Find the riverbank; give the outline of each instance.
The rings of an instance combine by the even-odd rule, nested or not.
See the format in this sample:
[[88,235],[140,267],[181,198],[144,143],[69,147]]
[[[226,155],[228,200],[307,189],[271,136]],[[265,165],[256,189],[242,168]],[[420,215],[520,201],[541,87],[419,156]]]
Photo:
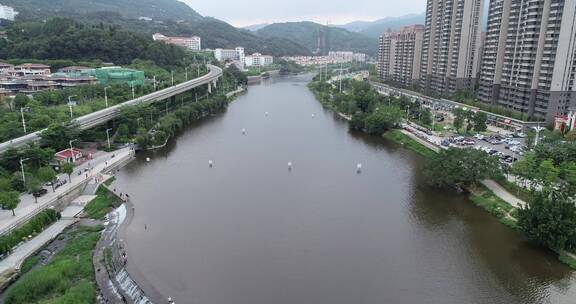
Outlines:
[[[478,185],[471,186],[466,189],[470,195],[469,198],[474,204],[497,218],[499,222],[515,230],[519,231],[517,213],[518,209],[526,207],[527,203],[523,200],[510,193],[508,189],[517,189],[509,185],[501,186],[498,182],[491,180],[481,180]],[[404,123],[399,123],[404,129],[389,129],[382,134],[382,136],[403,146],[413,151],[426,158],[434,157],[443,147],[423,139],[429,137],[421,132],[415,130]],[[307,85],[318,101],[326,108],[335,112],[341,117],[345,119],[357,129],[358,121],[354,121],[353,117],[340,112],[338,109],[343,107],[342,97],[338,107],[335,103],[336,98],[334,93],[323,91],[323,84],[321,83]],[[576,255],[566,252],[557,252],[558,259],[575,270],[576,268]],[[366,117],[370,117],[370,112],[367,114],[363,112],[361,119],[368,129]],[[372,104],[378,111],[378,106],[382,109],[382,105],[375,101],[376,105]],[[388,100],[388,104],[396,102]],[[379,123],[385,123],[380,119]]]

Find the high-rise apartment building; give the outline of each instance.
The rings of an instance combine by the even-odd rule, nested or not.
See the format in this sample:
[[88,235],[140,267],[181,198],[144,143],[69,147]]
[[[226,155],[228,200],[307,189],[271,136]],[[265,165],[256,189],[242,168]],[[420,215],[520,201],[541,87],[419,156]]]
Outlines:
[[480,25],[483,13],[483,0],[427,0],[426,19],[422,53],[421,72],[421,84],[425,91],[448,95],[453,94],[460,90],[474,90],[480,62],[476,59],[480,55],[481,39],[481,30]]
[[482,64],[478,97],[481,101],[510,108],[526,113],[531,117],[545,118],[550,123],[556,115],[567,113],[568,107],[576,105],[576,87],[574,83],[576,76],[576,0],[491,0],[489,8],[487,33]]
[[384,33],[380,38],[378,61],[378,74],[381,81],[391,81],[406,86],[414,84],[418,84],[420,78],[421,58],[424,29],[424,25],[411,25],[402,27],[399,31],[389,31]]

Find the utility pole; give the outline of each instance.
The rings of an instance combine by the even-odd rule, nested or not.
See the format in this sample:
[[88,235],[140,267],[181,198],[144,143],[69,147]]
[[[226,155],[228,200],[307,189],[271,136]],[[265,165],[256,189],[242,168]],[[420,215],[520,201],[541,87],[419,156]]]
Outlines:
[[68,103],[70,114],[70,118],[72,119],[73,117],[72,102],[71,98],[76,96],[78,95],[71,95],[73,96],[68,96]]
[[174,72],[172,69],[171,74],[171,81],[173,87],[174,85]]
[[22,119],[22,123],[24,132],[26,134],[27,132],[24,113],[24,108],[21,108],[20,110]]
[[132,82],[130,82],[131,89],[132,95],[132,99],[135,99],[135,92],[134,83]]
[[540,126],[540,124],[538,124],[538,126],[533,128],[536,132],[536,134],[534,146],[535,148],[538,145],[539,137],[540,132],[546,128]]
[[342,92],[342,63],[340,63],[340,68],[339,87],[340,95]]
[[112,130],[112,128],[107,128],[109,129],[106,129],[107,140],[108,150],[112,149],[111,148],[109,133],[110,130]]
[[105,96],[105,104],[107,108],[109,106],[108,103],[107,89],[110,87],[106,87],[104,88]]
[[187,82],[188,80],[188,68],[186,65],[185,70],[185,78]]
[[29,160],[29,158],[24,159],[20,158],[20,163],[22,176],[24,185],[26,186],[26,179],[24,169],[23,162]]
[[70,150],[73,162],[74,163],[76,162],[75,155],[73,149],[72,143],[78,140],[79,139],[69,140]]
[[153,82],[154,90],[155,92],[157,88],[156,79],[156,75],[153,76]]

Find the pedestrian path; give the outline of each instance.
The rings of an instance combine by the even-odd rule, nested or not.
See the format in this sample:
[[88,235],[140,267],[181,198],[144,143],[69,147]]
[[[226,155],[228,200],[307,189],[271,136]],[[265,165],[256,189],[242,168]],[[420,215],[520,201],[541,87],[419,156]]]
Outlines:
[[480,182],[497,196],[509,204],[516,208],[524,208],[527,204],[526,202],[518,198],[509,192],[493,180],[484,180]]
[[19,270],[21,265],[26,258],[32,255],[49,242],[57,237],[64,229],[73,224],[77,220],[73,219],[61,219],[30,240],[18,247],[7,257],[0,262],[0,286],[2,286],[10,280]]

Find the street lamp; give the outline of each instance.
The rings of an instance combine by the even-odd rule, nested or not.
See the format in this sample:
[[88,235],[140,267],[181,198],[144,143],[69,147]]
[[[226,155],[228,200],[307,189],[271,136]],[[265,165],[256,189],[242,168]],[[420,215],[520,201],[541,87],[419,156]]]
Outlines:
[[188,68],[186,65],[185,70],[185,78],[187,82],[188,80]]
[[26,186],[26,181],[24,169],[23,162],[29,160],[29,158],[25,158],[25,159],[20,158],[20,162],[21,170],[24,186]]
[[109,129],[106,129],[107,140],[108,150],[112,149],[111,148],[110,140],[109,135],[109,131],[113,129],[111,128],[107,128]]
[[109,106],[108,103],[107,89],[111,87],[104,87],[105,99],[105,104],[107,108]]
[[68,104],[70,112],[70,116],[71,120],[73,118],[72,101],[72,97],[76,97],[78,95],[70,95],[72,96],[68,96]]
[[538,144],[539,138],[539,133],[546,128],[542,127],[538,124],[538,126],[537,127],[533,127],[533,128],[536,132],[536,134],[534,146],[535,148]]
[[27,133],[26,125],[25,121],[24,110],[29,108],[24,107],[20,109],[22,120],[23,129],[25,134]]
[[78,140],[79,139],[69,140],[70,150],[71,154],[73,163],[77,162],[76,161],[75,156],[73,149],[72,143]]

